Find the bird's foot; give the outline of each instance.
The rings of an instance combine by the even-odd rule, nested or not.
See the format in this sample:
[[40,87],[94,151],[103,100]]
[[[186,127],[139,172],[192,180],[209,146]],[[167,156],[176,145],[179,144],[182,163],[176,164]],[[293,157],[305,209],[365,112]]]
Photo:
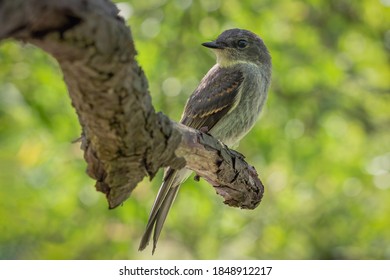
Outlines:
[[241,159],[245,159],[245,156],[239,152],[234,150],[230,150],[234,156],[235,156]]

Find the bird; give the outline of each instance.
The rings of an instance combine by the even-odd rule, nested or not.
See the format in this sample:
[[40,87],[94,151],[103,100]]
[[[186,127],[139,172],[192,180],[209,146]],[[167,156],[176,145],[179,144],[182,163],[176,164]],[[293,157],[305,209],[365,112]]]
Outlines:
[[[231,148],[237,147],[239,142],[250,130],[254,125],[266,101],[271,80],[272,65],[271,56],[263,40],[258,35],[248,30],[235,28],[223,31],[214,41],[203,43],[202,45],[212,50],[216,56],[216,63],[205,75],[187,101],[180,122],[189,127],[199,130],[205,131]],[[178,170],[168,167],[165,171],[162,184],[152,207],[146,227],[139,246],[139,251],[145,250],[153,234],[153,244],[152,255],[155,252],[158,240],[165,221],[182,183],[191,175],[192,171],[185,168]]]

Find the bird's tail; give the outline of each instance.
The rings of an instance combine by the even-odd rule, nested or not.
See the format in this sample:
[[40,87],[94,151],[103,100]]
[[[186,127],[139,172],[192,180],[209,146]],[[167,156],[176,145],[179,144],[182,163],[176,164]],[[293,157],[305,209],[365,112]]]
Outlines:
[[185,169],[177,170],[172,169],[168,168],[165,174],[163,183],[160,188],[152,208],[147,225],[139,246],[140,251],[146,248],[149,243],[153,231],[153,244],[152,255],[156,248],[157,242],[169,211],[175,199],[180,187],[181,183],[188,178],[191,173],[191,171]]

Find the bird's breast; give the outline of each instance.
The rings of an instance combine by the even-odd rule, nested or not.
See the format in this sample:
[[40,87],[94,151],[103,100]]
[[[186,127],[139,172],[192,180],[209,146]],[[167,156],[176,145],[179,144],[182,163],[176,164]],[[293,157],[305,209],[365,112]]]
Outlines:
[[245,72],[245,78],[240,88],[237,105],[214,126],[210,133],[229,147],[235,147],[241,139],[246,135],[253,126],[258,118],[267,97],[267,93],[269,82],[266,75],[263,75],[262,72],[256,69],[250,69]]

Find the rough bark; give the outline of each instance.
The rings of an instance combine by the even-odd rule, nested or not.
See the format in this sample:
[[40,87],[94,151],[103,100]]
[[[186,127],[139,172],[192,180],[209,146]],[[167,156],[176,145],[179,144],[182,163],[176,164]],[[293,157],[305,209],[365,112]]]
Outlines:
[[0,0],[0,39],[11,38],[34,44],[52,55],[58,62],[62,70],[72,103],[78,116],[83,132],[81,139],[85,159],[88,165],[87,174],[96,180],[96,188],[106,194],[110,209],[114,208],[126,200],[138,183],[146,176],[153,177],[160,167],[171,166],[175,168],[186,167],[193,170],[212,184],[228,205],[253,209],[259,204],[264,190],[255,170],[244,161],[241,155],[228,149],[218,141],[210,136],[174,123],[161,113],[156,113],[152,105],[146,78],[135,59],[136,52],[130,30],[119,16],[116,7],[110,2],[103,0]]

